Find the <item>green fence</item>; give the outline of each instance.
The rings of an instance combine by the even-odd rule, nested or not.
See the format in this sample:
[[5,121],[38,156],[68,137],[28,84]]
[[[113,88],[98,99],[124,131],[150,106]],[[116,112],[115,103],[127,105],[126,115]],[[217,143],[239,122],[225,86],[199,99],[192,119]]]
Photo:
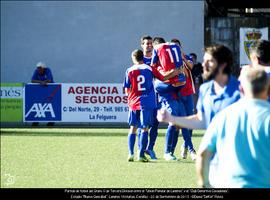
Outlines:
[[1,122],[22,122],[23,120],[23,83],[1,83],[1,96],[0,100],[1,110]]

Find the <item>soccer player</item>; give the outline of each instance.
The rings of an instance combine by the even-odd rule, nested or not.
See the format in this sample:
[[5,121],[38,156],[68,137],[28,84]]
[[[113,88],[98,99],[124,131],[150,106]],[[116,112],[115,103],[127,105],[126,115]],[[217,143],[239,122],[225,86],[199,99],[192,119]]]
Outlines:
[[[162,74],[173,69],[176,69],[180,71],[179,75],[172,78],[167,81],[156,81],[155,88],[159,95],[162,107],[167,109],[170,113],[177,116],[181,115],[178,101],[179,95],[179,89],[185,85],[185,74],[184,76],[182,57],[180,46],[173,43],[166,43],[164,39],[160,37],[154,37],[153,44],[154,48],[152,57],[151,66],[158,69]],[[173,146],[173,138],[176,138],[177,131],[177,127],[169,123],[166,133],[165,140],[164,159],[168,161],[177,159],[173,154],[172,148]]]
[[[157,108],[154,109],[153,114],[153,123],[150,127],[149,132],[149,142],[147,147],[145,153],[150,156],[151,160],[156,160],[157,158],[154,150],[154,146],[157,138],[158,132],[158,127],[159,123],[156,117],[157,115],[157,109],[158,109],[160,105],[159,106],[158,97],[156,93],[156,98]],[[148,35],[145,35],[141,37],[141,46],[143,50],[144,58],[143,57],[144,64],[151,65],[152,54],[153,48],[153,42],[152,37]],[[138,141],[140,137],[140,129],[138,129]]]
[[152,37],[148,35],[145,35],[141,37],[141,48],[143,49],[144,57],[143,59],[144,63],[145,64],[150,66],[151,64],[152,57],[153,45],[153,41]]
[[140,50],[134,50],[131,55],[134,65],[127,69],[124,84],[125,91],[128,96],[129,115],[128,122],[130,126],[130,131],[128,137],[128,146],[129,152],[128,161],[134,161],[134,146],[136,138],[136,131],[139,126],[142,130],[141,136],[139,141],[140,145],[138,161],[143,162],[148,162],[148,160],[145,156],[144,152],[145,152],[148,141],[148,129],[152,123],[153,113],[153,109],[156,108],[155,94],[154,90],[153,81],[154,75],[161,80],[165,80],[176,75],[178,71],[173,71],[172,73],[165,76],[161,75],[158,71],[143,63],[143,52]]
[[[213,46],[206,47],[205,50],[203,65],[204,72],[203,73],[204,79],[209,81],[202,84],[200,88],[199,98],[197,105],[197,113],[191,116],[183,117],[173,116],[164,109],[159,111],[157,117],[159,121],[168,122],[172,124],[191,129],[206,129],[209,125],[214,116],[220,111],[240,99],[239,82],[236,78],[231,75],[231,68],[233,61],[232,52],[226,46],[222,45],[211,45]],[[211,162],[213,167],[213,173],[210,173],[211,181],[214,181],[214,163],[216,162]]]
[[[270,103],[266,101],[268,97],[268,92],[270,83],[266,73],[262,67],[260,68],[249,68],[243,72],[241,80],[241,86],[244,97],[234,104],[227,107],[215,116],[207,130],[202,140],[198,153],[198,157],[196,165],[198,178],[198,183],[200,187],[237,188],[270,188],[270,156],[269,152],[270,140]],[[217,179],[215,183],[210,185],[208,178],[208,172],[211,156],[216,153],[218,156],[216,175]]]
[[154,48],[152,56],[151,66],[157,68],[161,73],[165,73],[173,69],[178,69],[182,72],[179,75],[169,79],[168,81],[162,82],[157,82],[156,85],[156,89],[159,94],[164,96],[164,95],[168,96],[168,93],[176,92],[181,86],[185,85],[185,76],[184,72],[183,65],[181,50],[179,46],[173,43],[166,43],[164,39],[164,38],[159,37],[155,37],[153,41],[153,46]]
[[[175,44],[179,45],[182,51],[182,57],[184,66],[184,70],[186,78],[186,83],[183,88],[180,89],[180,93],[181,95],[179,99],[179,105],[181,108],[181,113],[180,111],[181,116],[186,116],[193,115],[194,113],[194,107],[193,96],[195,92],[195,89],[191,72],[193,65],[192,58],[189,56],[184,54],[180,41],[175,38],[170,41]],[[187,154],[189,151],[192,160],[196,160],[196,152],[193,146],[191,136],[192,138],[192,129],[190,129],[182,128],[182,133],[184,141],[183,145],[181,147],[181,153],[180,153],[182,158],[185,159],[187,158]],[[179,134],[179,130],[178,129],[176,135],[175,133],[175,138],[173,138],[172,151],[173,153],[175,149],[177,144]]]

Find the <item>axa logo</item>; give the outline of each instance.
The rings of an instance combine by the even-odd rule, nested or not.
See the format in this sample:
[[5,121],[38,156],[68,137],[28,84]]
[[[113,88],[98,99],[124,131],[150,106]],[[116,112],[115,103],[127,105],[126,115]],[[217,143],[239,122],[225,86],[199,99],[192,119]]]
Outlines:
[[55,119],[55,113],[54,111],[51,103],[43,103],[45,104],[39,103],[34,103],[32,107],[30,108],[25,117],[27,118],[32,112],[36,113],[34,117],[35,118],[46,118],[46,113],[49,113],[53,119],[54,117]]

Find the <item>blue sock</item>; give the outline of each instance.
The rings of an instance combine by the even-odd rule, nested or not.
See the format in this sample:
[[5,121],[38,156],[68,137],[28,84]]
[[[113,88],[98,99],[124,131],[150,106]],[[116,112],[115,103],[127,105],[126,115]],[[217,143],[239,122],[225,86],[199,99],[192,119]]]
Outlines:
[[172,146],[173,136],[175,132],[176,128],[175,126],[171,126],[169,125],[167,129],[167,130],[165,138],[165,153],[170,153],[171,151]]
[[194,150],[191,138],[191,131],[192,130],[188,129],[183,128],[182,131],[182,133],[184,141],[184,148],[188,148],[190,152],[191,151]]
[[129,153],[130,155],[134,155],[134,147],[136,138],[136,134],[134,133],[129,133],[128,138],[128,147]]
[[143,157],[144,156],[144,152],[146,149],[148,141],[148,132],[143,132],[142,131],[141,136],[140,140],[141,138],[140,143],[141,147],[140,152],[140,157]]
[[138,139],[138,151],[140,148],[140,142],[141,134],[142,130],[139,128],[137,129],[137,133],[138,137],[137,135]]
[[179,132],[179,130],[175,129],[175,131],[173,137],[172,146],[171,151],[173,155],[174,153],[175,149],[178,142]]
[[157,137],[158,133],[158,127],[159,123],[158,120],[156,124],[156,121],[153,126],[150,128],[149,133],[149,143],[147,149],[148,150],[153,150]]

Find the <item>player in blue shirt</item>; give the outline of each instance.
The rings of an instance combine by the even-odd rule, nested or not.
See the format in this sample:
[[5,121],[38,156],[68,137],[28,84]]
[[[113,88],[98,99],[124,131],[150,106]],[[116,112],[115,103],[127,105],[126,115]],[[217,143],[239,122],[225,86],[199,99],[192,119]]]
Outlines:
[[[203,187],[234,188],[270,188],[270,156],[269,152],[270,140],[270,103],[266,101],[268,97],[268,91],[270,87],[270,82],[263,68],[250,68],[243,72],[241,80],[241,86],[244,97],[234,104],[227,107],[215,116],[207,130],[203,138],[198,153],[197,164],[198,184]],[[217,154],[218,158],[215,174],[215,182],[210,183],[208,179],[210,159],[213,154]]]
[[[150,127],[149,132],[149,142],[147,147],[145,153],[150,156],[151,160],[156,160],[157,158],[154,150],[154,146],[157,138],[158,132],[158,127],[159,123],[157,119],[156,120],[157,113],[157,109],[160,108],[160,105],[158,101],[158,95],[156,92],[156,98],[157,108],[154,109],[153,114],[153,123]],[[148,35],[144,35],[146,36],[142,36],[141,41],[141,46],[143,50],[144,56],[143,60],[144,64],[151,66],[149,65],[151,65],[153,46],[152,42],[152,37]],[[140,134],[140,129],[138,129],[138,139],[140,138],[141,132]]]

